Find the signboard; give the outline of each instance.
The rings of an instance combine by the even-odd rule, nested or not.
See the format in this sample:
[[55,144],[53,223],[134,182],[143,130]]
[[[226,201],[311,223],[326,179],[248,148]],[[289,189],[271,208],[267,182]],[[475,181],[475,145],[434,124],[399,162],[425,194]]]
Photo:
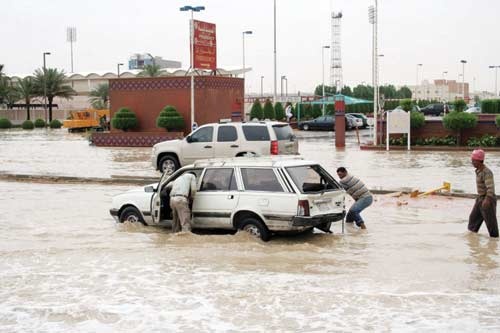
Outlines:
[[402,110],[397,109],[387,113],[387,120],[386,127],[387,125],[386,133],[387,131],[386,138],[386,150],[389,150],[389,134],[393,133],[397,133],[402,134],[406,133],[408,137],[408,150],[410,150],[410,140],[411,142],[410,133],[410,127],[411,129],[410,120],[410,112],[406,112]]
[[194,20],[192,20],[194,39],[194,44],[192,49],[194,53],[194,68],[199,69],[205,69],[216,70],[217,66],[216,30],[216,26],[215,24]]

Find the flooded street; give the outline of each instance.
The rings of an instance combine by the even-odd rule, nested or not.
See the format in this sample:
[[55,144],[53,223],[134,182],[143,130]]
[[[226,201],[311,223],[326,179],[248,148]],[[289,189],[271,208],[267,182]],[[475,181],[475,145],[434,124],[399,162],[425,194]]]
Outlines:
[[[440,197],[414,199],[377,195],[374,204],[363,213],[368,229],[364,232],[348,224],[342,236],[340,224],[334,224],[333,235],[319,233],[289,237],[277,237],[266,243],[256,241],[245,234],[227,235],[173,235],[166,229],[130,224],[116,224],[109,213],[112,196],[131,188],[125,186],[0,182],[0,332],[132,332],[281,331],[285,332],[366,331],[500,331],[500,269],[499,242],[488,237],[484,225],[478,235],[466,233],[467,219],[474,200]],[[301,154],[322,163],[333,174],[337,166],[344,165],[373,188],[417,187],[426,189],[439,186],[443,180],[451,181],[454,188],[469,193],[475,193],[474,171],[469,161],[469,152],[375,152],[359,151],[351,134],[346,150],[335,150],[331,133],[299,133]],[[0,132],[1,173],[66,175],[88,177],[137,176],[156,176],[150,164],[150,148],[99,148],[90,146],[84,137],[61,132]],[[486,163],[495,174],[498,188],[500,153],[487,153]]]

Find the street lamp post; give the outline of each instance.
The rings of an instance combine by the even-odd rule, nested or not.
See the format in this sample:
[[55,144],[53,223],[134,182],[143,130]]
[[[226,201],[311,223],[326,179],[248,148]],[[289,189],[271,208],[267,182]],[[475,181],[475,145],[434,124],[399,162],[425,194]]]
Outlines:
[[261,90],[260,88],[261,92],[261,97],[263,97],[263,82],[264,76],[261,76],[261,85],[260,86]]
[[120,75],[120,66],[121,66],[125,65],[122,63],[118,63],[117,66],[117,76],[119,79]]
[[[448,102],[449,98],[449,95],[448,98],[445,98],[445,87],[448,91],[448,96],[449,94],[449,90],[447,86],[447,83],[446,76],[448,72],[449,71],[443,71],[442,74],[443,82],[443,86],[441,94],[441,98],[443,102]],[[445,110],[446,112],[446,107]]]
[[281,95],[283,98],[283,80],[286,80],[286,76],[282,75],[284,76],[281,76],[281,82],[280,80],[281,86]]
[[378,61],[377,56],[378,52],[377,47],[377,42],[378,38],[377,35],[378,15],[377,10],[378,12],[377,0],[374,0],[374,6],[369,6],[369,21],[373,28],[372,31],[372,75],[374,94],[374,104],[373,108],[374,116],[374,133],[373,142],[376,147],[377,143],[377,132],[378,128],[377,124],[378,102]]
[[499,95],[497,84],[497,78],[498,80],[497,71],[499,67],[500,69],[500,65],[490,65],[489,68],[492,69],[494,68],[495,70],[495,87],[494,96],[495,96]]
[[191,88],[191,129],[195,128],[194,127],[195,121],[195,113],[194,90],[194,12],[199,12],[206,9],[204,6],[184,6],[180,8],[180,11],[191,11],[190,34],[190,43],[191,55],[190,60],[191,80],[191,84],[190,82]]
[[243,67],[243,78],[245,78],[245,35],[250,35],[254,32],[250,31],[246,31],[242,32],[242,44],[243,48],[242,49]]
[[416,65],[416,78],[415,95],[415,99],[417,103],[418,101],[418,89],[419,83],[418,85],[419,78],[418,73],[419,75],[419,67],[421,67],[424,65],[422,64],[421,63]]
[[274,0],[274,91],[273,95],[274,99],[274,103],[276,103],[277,95],[277,61],[276,42],[276,0]]
[[46,56],[52,54],[49,52],[44,52],[43,55],[43,79],[44,97],[44,110],[46,121],[48,120],[47,111],[47,103],[46,84],[46,74],[47,76],[46,69]]
[[324,51],[325,49],[329,49],[331,47],[328,45],[324,45],[326,46],[322,46],[322,97],[323,101],[322,106],[322,114],[324,117],[325,113],[325,105],[324,101],[325,97],[325,88],[324,69]]
[[465,87],[464,85],[465,77],[464,73],[465,69],[465,65],[467,62],[466,60],[462,60],[460,61],[462,64],[463,69],[462,72],[462,97],[465,101]]

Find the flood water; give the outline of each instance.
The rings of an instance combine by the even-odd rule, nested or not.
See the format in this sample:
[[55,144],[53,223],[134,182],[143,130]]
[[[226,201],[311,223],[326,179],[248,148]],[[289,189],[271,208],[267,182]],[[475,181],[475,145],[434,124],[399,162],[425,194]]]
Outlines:
[[[290,237],[278,237],[265,244],[244,235],[173,235],[166,229],[130,224],[116,224],[109,214],[111,197],[131,187],[124,186],[0,182],[0,332],[170,332],[241,331],[252,332],[275,331],[289,332],[362,331],[500,331],[500,262],[498,241],[488,238],[484,225],[478,235],[466,232],[467,218],[474,200],[439,197],[415,199],[377,195],[374,204],[363,213],[368,227],[365,232],[347,224],[344,236],[338,223],[333,226],[334,235],[319,233]],[[91,148],[82,137],[59,132],[26,134],[20,131],[12,135],[0,132],[0,172],[108,177],[115,175],[156,175],[149,165],[149,149]],[[332,171],[340,163],[350,168],[371,186],[391,187],[440,183],[443,173],[462,181],[464,192],[474,192],[474,175],[466,153],[360,152],[350,143],[345,151],[334,150],[328,135],[301,139],[301,151],[308,157],[319,160]],[[498,170],[499,157],[488,153],[494,170]]]

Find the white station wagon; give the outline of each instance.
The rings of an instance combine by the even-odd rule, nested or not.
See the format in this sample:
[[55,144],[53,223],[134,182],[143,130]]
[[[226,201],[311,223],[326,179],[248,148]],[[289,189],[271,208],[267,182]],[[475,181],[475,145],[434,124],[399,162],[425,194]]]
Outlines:
[[158,183],[117,195],[113,198],[110,212],[117,222],[138,222],[148,225],[171,225],[172,215],[169,205],[169,196],[166,185],[187,171],[194,171],[197,175],[197,191],[192,204],[192,229],[212,229],[245,230],[265,241],[269,240],[273,233],[300,232],[310,230],[315,227],[326,232],[330,231],[331,223],[342,220],[345,215],[345,192],[334,178],[317,163],[305,160],[299,157],[268,157],[245,157],[222,159],[201,160],[180,169],[169,177],[165,172]]

